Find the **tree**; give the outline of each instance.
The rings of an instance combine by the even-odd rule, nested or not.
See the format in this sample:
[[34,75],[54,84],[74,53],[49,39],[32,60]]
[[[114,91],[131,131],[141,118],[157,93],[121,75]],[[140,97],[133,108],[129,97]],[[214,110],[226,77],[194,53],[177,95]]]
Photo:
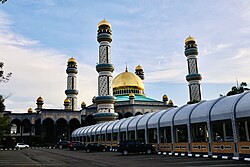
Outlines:
[[2,4],[8,1],[6,0],[0,0],[0,4],[1,2]]
[[8,82],[12,74],[11,72],[7,73],[7,74],[5,77],[3,69],[4,65],[4,63],[2,62],[0,62],[0,83],[3,82],[5,83]]
[[11,125],[10,121],[10,117],[3,115],[4,110],[5,112],[5,108],[4,101],[5,100],[0,94],[0,142],[1,144],[1,140],[4,134],[6,134],[10,131]]
[[228,96],[229,96],[242,93],[245,91],[249,90],[249,88],[244,88],[248,85],[247,84],[246,82],[241,82],[240,86],[236,85],[238,86],[234,86],[230,89],[232,90],[230,91],[225,95]]
[[3,113],[5,110],[4,100],[5,100],[2,96],[1,94],[0,96],[0,113]]

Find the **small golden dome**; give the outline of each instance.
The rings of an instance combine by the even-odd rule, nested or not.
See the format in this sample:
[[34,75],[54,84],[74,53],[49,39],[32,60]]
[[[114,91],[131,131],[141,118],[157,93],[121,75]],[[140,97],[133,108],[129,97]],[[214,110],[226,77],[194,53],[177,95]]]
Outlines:
[[135,70],[143,70],[142,66],[141,65],[137,65],[139,66],[136,66]]
[[77,63],[77,61],[72,57],[68,60],[68,63],[74,62],[72,63]]
[[82,108],[86,107],[86,103],[84,102],[82,102],[81,105]]
[[99,21],[98,28],[103,25],[106,25],[110,27],[111,29],[111,25],[107,20],[103,19],[100,23]]
[[64,103],[70,103],[70,99],[68,98],[67,97],[64,101]]
[[173,101],[171,99],[168,103],[168,105],[174,106],[173,105]]
[[168,101],[168,96],[167,95],[163,95],[162,99],[164,100],[162,101]]
[[33,109],[31,108],[29,108],[28,111],[28,113],[33,113]]
[[130,93],[129,96],[130,97],[134,97],[136,95],[134,93]]
[[41,96],[37,98],[37,102],[44,102],[43,98]]
[[194,38],[190,36],[187,38],[186,37],[185,44],[192,41],[195,42],[196,42],[195,38]]
[[127,87],[136,87],[141,90],[144,90],[144,84],[140,77],[139,77],[133,73],[129,72],[126,69],[126,71],[116,76],[113,81],[112,84],[113,89],[117,89]]

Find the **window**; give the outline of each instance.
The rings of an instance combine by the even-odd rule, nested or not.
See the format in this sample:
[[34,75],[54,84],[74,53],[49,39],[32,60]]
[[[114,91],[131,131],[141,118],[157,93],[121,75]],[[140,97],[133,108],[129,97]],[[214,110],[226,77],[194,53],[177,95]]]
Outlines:
[[186,125],[181,125],[183,126],[177,126],[176,129],[176,140],[177,144],[179,142],[188,142],[187,127]]

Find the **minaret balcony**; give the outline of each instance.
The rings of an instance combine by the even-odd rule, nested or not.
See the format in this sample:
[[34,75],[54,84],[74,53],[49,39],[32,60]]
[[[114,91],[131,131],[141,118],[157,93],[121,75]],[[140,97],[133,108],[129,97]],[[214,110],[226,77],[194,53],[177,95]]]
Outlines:
[[105,41],[112,42],[112,35],[108,33],[100,33],[99,35],[98,33],[97,40],[98,42]]
[[185,50],[185,54],[186,56],[193,55],[198,55],[198,49],[196,48],[186,48]]
[[93,115],[94,119],[98,122],[102,122],[113,121],[117,119],[118,118],[118,114],[116,113],[94,113]]
[[73,68],[69,67],[66,69],[66,73],[68,73],[66,74],[73,73],[77,74],[78,72],[77,68]]
[[68,95],[69,94],[73,94],[77,95],[79,91],[77,90],[71,89],[73,90],[65,90],[65,94]]
[[96,70],[99,74],[100,71],[108,71],[113,72],[114,70],[114,65],[112,64],[97,64],[96,66]]
[[117,99],[113,96],[97,96],[95,100],[96,102],[96,104],[114,104],[116,100]]
[[202,76],[201,75],[197,73],[198,74],[190,74],[186,76],[186,79],[188,82],[194,80],[202,80]]

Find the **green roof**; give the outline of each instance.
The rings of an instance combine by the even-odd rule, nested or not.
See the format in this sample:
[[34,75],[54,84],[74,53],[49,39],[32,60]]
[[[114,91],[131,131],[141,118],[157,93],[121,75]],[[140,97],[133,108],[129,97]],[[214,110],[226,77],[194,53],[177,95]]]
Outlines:
[[[138,101],[144,101],[155,102],[159,102],[159,100],[156,100],[152,98],[146,97],[145,95],[141,95],[135,94],[135,99],[133,100]],[[116,99],[117,102],[124,101],[129,101],[129,95],[117,95],[116,96],[115,95]]]

